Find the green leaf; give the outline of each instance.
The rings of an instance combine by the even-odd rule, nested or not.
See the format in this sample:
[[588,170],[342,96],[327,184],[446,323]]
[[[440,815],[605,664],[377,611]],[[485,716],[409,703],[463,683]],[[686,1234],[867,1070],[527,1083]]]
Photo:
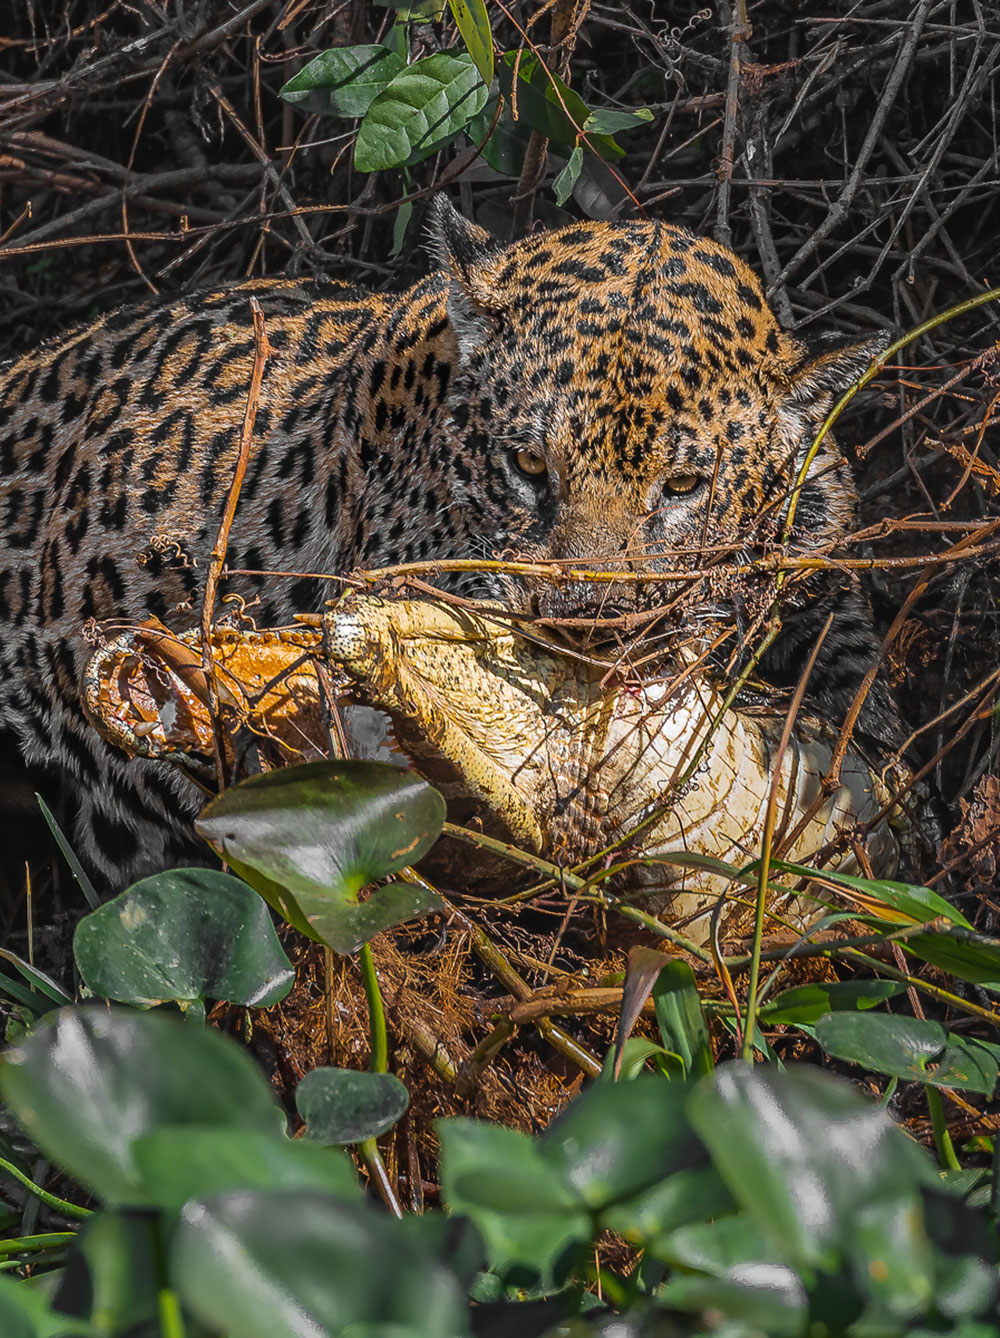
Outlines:
[[0,1333],[5,1338],[105,1338],[96,1332],[90,1322],[51,1309],[48,1297],[33,1281],[16,1281],[0,1276]]
[[685,1108],[688,1086],[682,1081],[666,1083],[657,1075],[645,1074],[626,1084],[596,1083],[572,1103],[542,1135],[538,1143],[544,1159],[591,1209],[602,1209],[658,1182],[666,1175],[703,1157],[691,1132]]
[[921,1203],[918,1196],[909,1197],[869,1204],[858,1214],[854,1224],[854,1240],[850,1252],[854,1263],[853,1274],[872,1300],[891,1314],[907,1319],[922,1313],[932,1299],[935,1290],[934,1253],[926,1231]]
[[184,1005],[207,997],[250,1006],[267,1007],[286,996],[294,980],[294,971],[278,940],[265,905],[247,884],[229,875],[206,869],[176,869],[144,879],[79,922],[74,938],[74,957],[86,985],[97,995],[145,1008],[170,1001]]
[[905,982],[870,980],[855,980],[843,982],[817,982],[791,988],[782,992],[760,1009],[759,1020],[767,1025],[813,1023],[826,1013],[833,1012],[866,1010],[877,1006],[905,991]]
[[133,1154],[146,1197],[166,1212],[177,1213],[189,1199],[211,1197],[224,1192],[241,1189],[322,1190],[344,1198],[361,1196],[352,1164],[347,1155],[306,1141],[258,1131],[188,1125],[157,1129],[134,1142]]
[[969,1089],[991,1098],[999,1076],[997,1061],[988,1049],[949,1033],[937,1022],[904,1016],[834,1013],[822,1017],[814,1028],[816,1040],[828,1054],[885,1074],[930,1085]]
[[553,189],[557,203],[561,206],[567,201],[580,174],[583,162],[583,150],[579,145],[574,148],[566,165],[553,181]]
[[493,42],[490,23],[484,0],[449,0],[449,6],[457,26],[470,55],[484,83],[488,87],[492,80],[494,71]]
[[650,109],[644,107],[628,112],[611,109],[599,109],[592,112],[585,121],[583,128],[586,132],[601,135],[612,135],[620,131],[634,128],[642,124],[651,122],[654,118],[654,114]]
[[922,923],[941,917],[960,927],[971,930],[972,926],[956,907],[929,888],[888,880],[869,880],[831,870],[817,871],[808,867],[779,860],[772,860],[772,868],[807,878],[818,876],[825,881],[847,887],[884,902],[902,914],[905,920]]
[[380,931],[440,906],[440,900],[428,890],[396,883],[375,893],[359,905],[358,893],[365,885],[396,872],[419,859],[437,839],[446,811],[440,794],[423,780],[382,762],[340,761],[311,763],[258,776],[230,788],[209,804],[195,824],[200,834],[295,927],[346,955],[354,951]]
[[409,199],[404,199],[397,209],[393,223],[393,237],[390,255],[393,259],[401,254],[405,238],[413,213],[413,201]]
[[675,1171],[661,1181],[605,1211],[601,1216],[601,1226],[621,1234],[632,1243],[646,1247],[659,1254],[659,1242],[682,1226],[711,1220],[735,1211],[735,1201],[716,1168],[709,1164]]
[[564,1283],[572,1250],[590,1238],[591,1219],[561,1175],[544,1158],[531,1138],[514,1130],[458,1117],[438,1122],[437,1129],[441,1146],[441,1182],[445,1200],[452,1214],[463,1214],[471,1220],[484,1240],[491,1268],[513,1284],[549,1289]]
[[131,1332],[156,1331],[159,1291],[162,1284],[158,1257],[160,1249],[157,1218],[145,1210],[105,1211],[91,1218],[83,1225],[76,1244],[86,1263],[92,1294],[92,1319],[99,1332],[116,1335]]
[[247,1054],[236,1043],[214,1031],[193,1028],[177,1017],[87,1007],[62,1010],[8,1052],[0,1072],[0,1090],[25,1130],[50,1159],[109,1204],[147,1202],[133,1152],[135,1141],[163,1125],[215,1125],[277,1134],[285,1123],[265,1080]]
[[358,1332],[406,1335],[422,1338],[453,1338],[469,1329],[466,1308],[452,1272],[398,1222],[364,1203],[347,1202],[317,1191],[237,1191],[186,1205],[174,1236],[170,1272],[187,1308],[214,1331],[246,1338],[324,1338],[360,1324],[366,1327]]
[[531,137],[531,131],[526,120],[514,121],[508,104],[506,100],[497,119],[496,115],[499,92],[495,90],[482,110],[468,125],[465,132],[475,145],[482,146],[482,156],[489,166],[503,175],[518,177],[521,172],[527,147]]
[[1000,942],[980,935],[967,935],[958,930],[951,933],[919,934],[901,943],[904,951],[962,980],[996,989],[1000,976]]
[[312,112],[331,111],[340,116],[351,118],[363,117],[377,96],[406,65],[401,56],[382,45],[357,45],[327,50],[319,54],[280,89],[279,96],[289,103],[302,105],[303,109]]
[[[558,145],[574,148],[590,112],[581,98],[560,79],[547,71],[537,56],[524,52],[509,51],[505,54],[498,70],[500,89],[508,103],[515,103],[519,120],[522,116],[531,127]],[[588,137],[591,144],[603,158],[621,158],[625,153],[609,135],[596,134]],[[517,85],[514,91],[514,72],[517,68]]]
[[0,949],[0,958],[10,963],[28,983],[34,992],[30,1006],[36,1007],[46,1001],[58,1007],[72,1004],[73,1000],[52,978],[11,951]]
[[[853,1217],[865,1205],[911,1195],[923,1183],[933,1183],[934,1171],[922,1152],[872,1103],[861,1098],[846,1085],[805,1067],[784,1071],[728,1063],[698,1085],[687,1102],[690,1119],[735,1198],[755,1220],[768,1249],[776,1247],[791,1265],[835,1271],[853,1238]],[[853,1019],[856,1015],[840,1014],[835,1017]]]
[[692,969],[688,963],[674,960],[661,970],[652,991],[660,1033],[665,1047],[681,1055],[688,1077],[702,1077],[714,1069],[714,1057],[708,1029]]
[[464,129],[485,104],[489,92],[469,54],[440,53],[415,62],[401,71],[373,101],[361,124],[355,146],[354,163],[359,171],[368,172],[413,164],[429,156]]
[[327,1145],[349,1145],[370,1137],[377,1137],[391,1129],[404,1114],[409,1104],[409,1095],[403,1083],[393,1075],[327,1067],[314,1069],[298,1084],[295,1095],[297,1111],[306,1122],[308,1138]]

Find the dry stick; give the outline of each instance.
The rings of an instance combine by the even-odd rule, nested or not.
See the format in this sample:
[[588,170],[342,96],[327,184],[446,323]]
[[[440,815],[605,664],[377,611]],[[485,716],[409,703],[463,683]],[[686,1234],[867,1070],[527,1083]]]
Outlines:
[[735,12],[730,25],[730,62],[725,104],[724,124],[718,172],[719,186],[715,239],[729,248],[732,238],[729,223],[729,208],[734,168],[742,63],[753,60],[745,44],[752,30],[747,18],[746,0],[736,0]]
[[229,538],[249,458],[266,360],[273,352],[269,343],[262,311],[256,299],[251,296],[250,301],[254,331],[254,360],[235,469],[209,564],[202,607],[201,634],[201,660],[209,697],[209,712],[213,730],[213,739],[219,788],[225,788],[223,735],[219,719],[219,704],[214,661],[211,651],[211,631],[218,585],[224,567]]
[[[521,1001],[531,999],[535,993],[483,930],[458,909],[446,902],[446,907],[451,917],[469,936],[476,953],[500,982]],[[541,1018],[536,1023],[537,1030],[553,1047],[574,1063],[588,1076],[597,1077],[601,1072],[601,1064],[588,1050],[546,1018]]]
[[881,135],[884,124],[908,73],[933,0],[920,0],[886,84],[854,167],[844,189],[829,210],[825,218],[784,267],[778,278],[776,287],[787,283],[788,279],[844,219],[859,188],[870,157]]
[[[533,129],[528,145],[514,197],[513,231],[516,237],[528,229],[532,217],[534,196],[544,176],[548,150],[548,137],[543,133]],[[575,38],[575,16],[578,0],[554,0],[550,25],[550,49],[556,54],[551,71],[560,78],[565,74]],[[588,5],[590,0],[583,0],[584,5]]]

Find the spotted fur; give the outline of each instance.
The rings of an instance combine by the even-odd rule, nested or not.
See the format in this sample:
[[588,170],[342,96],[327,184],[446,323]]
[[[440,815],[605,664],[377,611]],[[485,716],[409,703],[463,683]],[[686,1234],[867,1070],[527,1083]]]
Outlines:
[[[816,426],[836,394],[867,365],[874,343],[813,355],[779,327],[751,270],[727,248],[661,223],[579,224],[500,247],[441,200],[433,208],[433,243],[442,268],[399,296],[376,295],[328,281],[259,281],[131,307],[19,360],[0,374],[0,727],[15,737],[26,762],[46,769],[90,863],[116,885],[164,861],[199,797],[168,764],[126,763],[99,741],[80,716],[78,682],[89,649],[79,632],[88,619],[155,614],[174,627],[193,621],[224,498],[231,482],[254,358],[251,295],[261,304],[273,353],[264,375],[251,459],[229,548],[231,568],[322,573],[434,557],[510,554],[547,559],[632,560],[659,568],[694,563],[704,543],[750,548],[768,517],[774,520]],[[875,645],[864,597],[850,580],[836,595],[837,620],[814,679],[814,697],[831,716],[843,716]],[[663,598],[663,589],[520,583],[486,576],[460,582],[463,593],[499,597],[548,617],[614,611]],[[798,512],[799,545],[817,545],[855,527],[856,494],[844,461],[829,440],[818,456]],[[234,578],[258,623],[277,623],[318,606],[330,590],[300,574]],[[799,597],[772,664],[796,676],[828,609],[831,587],[814,583],[809,598]],[[518,470],[525,450],[545,468],[535,476]],[[679,495],[670,483],[696,476],[698,485]]]

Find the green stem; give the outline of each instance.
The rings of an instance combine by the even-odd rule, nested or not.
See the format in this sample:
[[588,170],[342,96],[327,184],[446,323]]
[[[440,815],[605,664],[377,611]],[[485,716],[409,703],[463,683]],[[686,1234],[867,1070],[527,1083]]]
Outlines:
[[[358,957],[369,1013],[370,1049],[370,1070],[375,1073],[388,1073],[388,1044],[385,1012],[370,943],[365,943],[360,949]],[[358,1150],[380,1195],[395,1217],[402,1218],[402,1211],[374,1137],[369,1137],[358,1143]]]
[[76,1240],[76,1232],[55,1232],[45,1234],[33,1235],[12,1239],[0,1240],[0,1256],[14,1254],[54,1249],[70,1244]]
[[92,1215],[92,1210],[77,1206],[49,1193],[36,1184],[13,1164],[0,1156],[0,1169],[23,1186],[43,1203],[67,1216],[85,1218]]
[[940,1091],[928,1085],[925,1089],[927,1103],[931,1119],[935,1143],[940,1163],[945,1170],[961,1170],[946,1123]]
[[158,1311],[160,1334],[160,1338],[186,1338],[186,1330],[177,1293],[172,1288],[162,1288],[158,1294]]
[[370,1070],[376,1073],[386,1073],[388,1069],[388,1045],[385,1013],[370,943],[365,943],[360,949],[358,957],[369,1013],[370,1049],[371,1047]]

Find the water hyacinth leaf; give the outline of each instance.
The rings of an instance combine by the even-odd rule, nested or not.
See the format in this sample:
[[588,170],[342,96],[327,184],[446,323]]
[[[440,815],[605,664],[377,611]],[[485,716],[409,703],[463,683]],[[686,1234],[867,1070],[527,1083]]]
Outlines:
[[280,89],[279,97],[310,112],[331,111],[340,116],[351,118],[363,117],[376,97],[405,67],[405,59],[385,46],[375,44],[334,48],[319,54]]
[[673,1276],[657,1293],[657,1305],[696,1314],[707,1312],[723,1316],[728,1322],[722,1331],[747,1338],[753,1335],[766,1335],[770,1338],[797,1338],[808,1331],[809,1299],[799,1274],[785,1264],[749,1262],[731,1278],[703,1276],[698,1274]]
[[354,164],[359,171],[368,172],[413,164],[430,155],[464,129],[486,103],[488,90],[469,54],[440,53],[415,62],[401,70],[373,101],[361,124],[355,146]]
[[759,1009],[760,1021],[768,1025],[813,1023],[828,1012],[871,1010],[906,990],[906,983],[897,981],[856,980],[840,982],[815,982],[785,990]]
[[610,1208],[601,1215],[601,1227],[620,1233],[632,1243],[644,1246],[659,1254],[659,1242],[683,1226],[734,1213],[736,1205],[731,1194],[714,1166],[703,1165],[693,1168],[677,1170],[656,1184]]
[[0,1333],[5,1338],[101,1338],[89,1321],[52,1310],[46,1293],[27,1282],[0,1277]]
[[93,1298],[91,1313],[99,1332],[113,1334],[156,1332],[159,1291],[162,1283],[156,1261],[159,1251],[158,1225],[155,1215],[144,1209],[99,1212],[85,1222],[74,1245],[85,1261]]
[[422,857],[438,837],[446,810],[440,794],[424,781],[384,762],[315,762],[254,777],[231,788],[210,803],[196,822],[197,831],[291,923],[345,955],[355,951],[376,933],[441,905],[432,892],[405,884],[392,884],[359,903],[359,890],[379,878],[389,876]]
[[781,1071],[732,1063],[722,1067],[696,1087],[687,1103],[691,1121],[735,1198],[755,1220],[765,1242],[778,1248],[792,1265],[834,1269],[852,1238],[853,1217],[865,1204],[912,1195],[916,1183],[933,1183],[934,1171],[926,1157],[881,1111],[842,1083],[806,1068]]
[[488,87],[493,78],[494,64],[493,42],[489,18],[483,0],[448,0],[453,17],[469,53],[484,83]]
[[353,1166],[346,1154],[301,1139],[291,1140],[283,1134],[266,1134],[259,1131],[212,1127],[184,1126],[157,1129],[134,1143],[133,1154],[147,1198],[166,1212],[177,1213],[189,1199],[211,1197],[235,1189],[321,1190],[345,1198],[361,1198]]
[[285,1123],[262,1074],[239,1045],[215,1031],[193,1028],[178,1017],[85,1007],[63,1010],[8,1052],[0,1072],[0,1091],[31,1138],[60,1167],[109,1204],[147,1202],[133,1152],[136,1140],[164,1125],[215,1125],[276,1135]]
[[186,1205],[173,1238],[170,1273],[187,1308],[213,1331],[249,1338],[308,1338],[342,1333],[351,1325],[397,1326],[397,1333],[419,1333],[422,1338],[451,1338],[467,1329],[466,1307],[452,1273],[395,1220],[362,1202],[349,1202],[317,1191],[236,1191]]
[[267,1007],[288,995],[295,974],[278,940],[266,908],[258,895],[243,881],[217,871],[196,868],[172,870],[144,879],[80,921],[74,937],[74,955],[83,980],[94,994],[144,1008],[170,1001],[184,1005],[208,997],[249,1006]]
[[295,1096],[298,1113],[306,1122],[306,1137],[326,1145],[348,1145],[383,1134],[393,1127],[406,1111],[410,1100],[407,1089],[395,1075],[326,1067],[315,1069],[308,1073],[297,1086]]
[[550,1288],[563,1284],[574,1249],[590,1238],[592,1220],[563,1178],[542,1158],[534,1141],[516,1130],[454,1117],[436,1125],[441,1145],[441,1181],[444,1198],[452,1214],[468,1216],[483,1239],[491,1269],[520,1286]]
[[591,112],[584,123],[583,129],[589,134],[612,135],[620,131],[631,129],[643,124],[651,122],[654,118],[654,114],[649,108],[641,107],[628,112],[611,109],[599,109]]
[[645,1074],[626,1084],[596,1083],[554,1120],[538,1141],[544,1159],[591,1209],[601,1210],[652,1185],[673,1171],[705,1159],[692,1132],[684,1105],[690,1087],[682,1081],[666,1083],[658,1075]]
[[553,181],[553,190],[558,204],[563,205],[568,200],[579,177],[583,162],[583,149],[578,145],[572,152],[566,165],[559,173]]
[[855,1267],[852,1271],[871,1299],[891,1314],[905,1318],[922,1314],[935,1292],[934,1253],[925,1228],[923,1210],[918,1194],[881,1203],[868,1204],[858,1215],[854,1224],[854,1240],[851,1253]]
[[874,1014],[833,1013],[821,1018],[815,1027],[815,1037],[826,1053],[884,1074],[929,1085],[969,1089],[991,1098],[999,1076],[997,1060],[988,1048],[949,1033],[939,1024],[930,1020]]

